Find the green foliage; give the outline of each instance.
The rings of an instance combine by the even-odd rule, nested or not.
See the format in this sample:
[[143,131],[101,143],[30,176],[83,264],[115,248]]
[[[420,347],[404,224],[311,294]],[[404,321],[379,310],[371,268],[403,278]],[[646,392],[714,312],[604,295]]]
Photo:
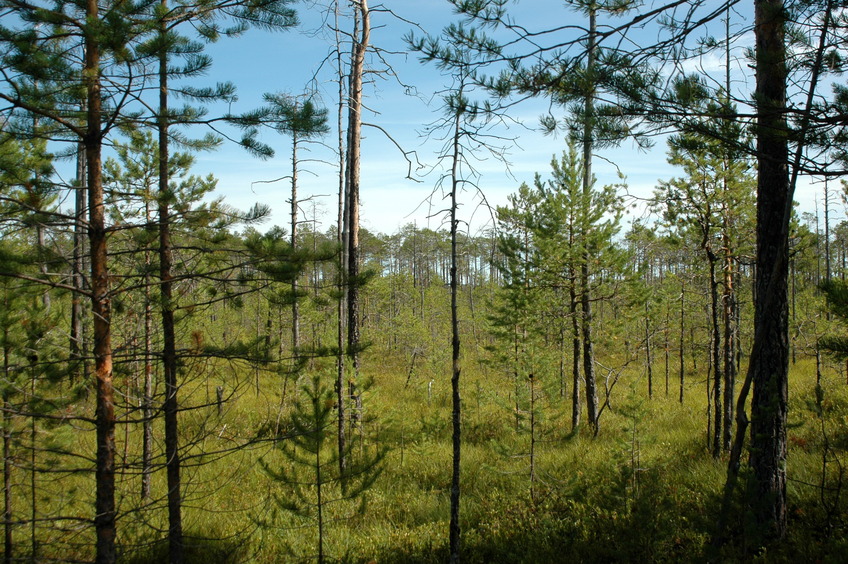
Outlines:
[[[321,384],[318,374],[312,377],[311,385],[305,386],[296,401],[289,424],[290,432],[285,436],[278,438],[279,451],[282,456],[280,463],[272,463],[266,458],[260,458],[260,464],[268,476],[284,488],[284,493],[272,493],[277,508],[302,520],[315,523],[318,560],[323,563],[325,531],[326,524],[346,517],[340,502],[360,500],[354,512],[360,514],[365,511],[365,494],[374,484],[382,472],[382,462],[386,454],[384,450],[377,450],[375,454],[354,453],[352,441],[345,456],[349,463],[343,474],[339,469],[339,453],[334,444],[335,435],[334,392]],[[267,527],[275,527],[276,512],[272,512],[271,517],[262,524]]]

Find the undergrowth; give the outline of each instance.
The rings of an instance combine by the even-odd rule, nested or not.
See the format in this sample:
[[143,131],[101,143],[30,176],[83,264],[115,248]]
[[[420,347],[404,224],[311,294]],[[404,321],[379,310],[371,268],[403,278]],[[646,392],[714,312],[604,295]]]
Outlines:
[[[840,562],[847,552],[844,464],[848,464],[848,386],[836,368],[824,377],[817,400],[814,367],[806,361],[792,367],[789,474],[790,536],[780,544],[752,549],[733,536],[722,548],[710,549],[727,461],[713,459],[707,448],[703,382],[689,383],[684,403],[660,394],[648,400],[640,375],[625,375],[601,420],[600,436],[594,437],[588,428],[571,431],[569,393],[562,399],[551,385],[539,399],[535,494],[531,499],[527,427],[515,423],[514,381],[491,371],[469,369],[463,372],[464,421],[461,512],[463,563],[751,561],[798,562]],[[449,383],[447,376],[420,369],[408,383],[404,367],[379,359],[373,350],[367,366],[381,366],[365,396],[362,430],[351,432],[353,458],[386,451],[381,475],[360,500],[329,505],[324,543],[328,562],[429,564],[447,562],[450,467]],[[183,437],[203,436],[202,445],[207,454],[244,444],[234,452],[190,459],[184,470],[187,562],[262,563],[315,562],[316,527],[312,521],[271,514],[272,498],[286,495],[285,485],[274,482],[256,463],[261,458],[279,464],[269,422],[278,419],[281,385],[266,379],[258,395],[251,390],[231,398],[222,414],[195,412],[184,417]],[[139,476],[127,473],[120,483],[123,509],[129,509],[119,522],[123,561],[133,564],[161,562],[165,555],[166,508],[162,502],[146,507],[135,499]],[[164,498],[164,475],[154,475],[153,490]],[[734,527],[743,524],[745,509],[737,502]],[[74,556],[83,559],[89,555],[82,547]],[[128,445],[138,444],[137,437],[128,435]]]

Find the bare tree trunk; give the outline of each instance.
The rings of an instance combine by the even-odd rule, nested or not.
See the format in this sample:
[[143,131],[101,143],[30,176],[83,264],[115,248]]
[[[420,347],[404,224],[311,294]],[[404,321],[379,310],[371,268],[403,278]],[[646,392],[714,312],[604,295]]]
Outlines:
[[[299,142],[297,128],[292,128],[292,168],[291,191],[291,247],[293,251],[297,248],[298,220],[298,197],[297,193],[298,171],[298,158],[297,151]],[[300,343],[300,324],[298,290],[298,277],[294,276],[291,283],[292,299],[292,328],[291,330],[293,359],[296,366],[298,360]]]
[[[460,560],[460,491],[461,423],[460,368],[460,343],[457,296],[458,292],[457,279],[457,201],[459,184],[459,160],[461,156],[460,138],[461,132],[462,110],[457,108],[454,125],[451,182],[450,232],[451,242],[450,291],[451,295],[452,367],[451,385],[452,393],[452,447],[453,457],[450,500],[450,521],[449,528],[450,560],[451,564],[458,564]],[[463,95],[462,83],[459,92],[459,98]]]
[[369,46],[370,34],[370,12],[366,0],[356,0],[355,4],[357,20],[361,28],[355,31],[350,79],[347,159],[347,207],[349,232],[348,233],[348,298],[347,309],[348,353],[351,363],[351,374],[349,380],[349,395],[352,406],[351,422],[354,427],[358,426],[362,408],[362,400],[357,381],[359,373],[360,351],[360,302],[359,298],[360,270],[359,211],[360,189],[360,151],[362,116],[362,96],[365,55]]
[[346,295],[347,251],[347,226],[345,164],[346,160],[343,120],[345,104],[345,95],[339,19],[341,0],[337,0],[334,7],[339,88],[338,124],[339,187],[338,192],[337,241],[339,248],[338,271],[338,285],[339,295],[337,312],[338,316],[337,335],[337,372],[335,386],[338,420],[338,428],[337,435],[340,475],[344,476],[347,470],[345,373]]

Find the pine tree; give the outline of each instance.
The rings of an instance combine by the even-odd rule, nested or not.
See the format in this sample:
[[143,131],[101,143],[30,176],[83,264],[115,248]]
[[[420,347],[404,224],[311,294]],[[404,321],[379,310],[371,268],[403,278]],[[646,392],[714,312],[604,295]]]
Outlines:
[[[316,537],[316,561],[325,563],[329,557],[326,553],[326,538],[329,525],[345,516],[343,510],[329,511],[340,502],[361,500],[359,511],[364,510],[365,494],[380,475],[385,452],[380,450],[372,454],[361,454],[354,458],[349,451],[345,453],[348,463],[343,473],[339,471],[338,459],[340,455],[334,447],[334,391],[321,384],[320,375],[316,374],[298,397],[289,425],[291,432],[276,443],[282,456],[281,463],[275,463],[266,458],[260,459],[260,463],[267,474],[287,491],[285,495],[273,494],[276,507],[300,519],[314,522]],[[273,519],[266,526],[273,527]]]

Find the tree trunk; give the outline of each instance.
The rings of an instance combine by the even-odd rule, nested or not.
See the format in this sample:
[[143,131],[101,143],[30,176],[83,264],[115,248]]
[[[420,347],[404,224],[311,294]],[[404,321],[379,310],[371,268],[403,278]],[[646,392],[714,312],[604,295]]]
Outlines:
[[669,340],[670,320],[670,309],[668,303],[666,305],[665,327],[663,332],[664,342],[664,365],[665,387],[665,396],[668,397],[669,393],[670,371],[670,344]]
[[[297,181],[298,182],[297,168],[298,168],[297,152],[299,140],[296,128],[292,129],[292,168],[291,191],[291,247],[293,252],[297,247],[298,207]],[[291,331],[293,360],[296,367],[299,356],[300,338],[300,328],[298,290],[298,277],[294,276],[291,283],[292,299],[292,327]]]
[[685,348],[684,344],[685,328],[685,282],[681,277],[680,315],[679,324],[680,333],[678,342],[679,350],[679,401],[682,405],[684,402],[685,364]]
[[357,426],[361,416],[362,402],[357,380],[359,374],[360,350],[360,307],[359,298],[360,252],[359,229],[360,213],[359,209],[360,191],[360,155],[362,114],[362,95],[365,54],[369,46],[370,34],[370,12],[366,0],[357,0],[356,15],[361,29],[355,30],[350,79],[348,126],[347,167],[347,189],[348,237],[348,277],[347,308],[348,354],[350,361],[349,395],[352,409],[351,418],[352,426]]
[[755,22],[757,77],[756,93],[757,107],[757,157],[758,163],[757,208],[757,299],[755,303],[755,339],[763,344],[754,350],[750,360],[753,389],[751,411],[751,444],[749,462],[752,472],[747,496],[756,529],[753,538],[757,542],[770,538],[782,538],[786,531],[786,425],[788,394],[788,305],[787,301],[789,212],[791,205],[788,163],[788,129],[785,116],[787,71],[784,37],[785,9],[782,0],[755,0]]
[[723,306],[724,336],[724,385],[722,450],[730,451],[732,439],[733,409],[735,390],[735,380],[736,374],[735,351],[734,305],[735,299],[733,278],[734,262],[728,234],[729,227],[727,218],[724,233],[724,253],[725,251]]
[[[453,456],[450,501],[449,543],[451,564],[458,564],[460,560],[460,525],[459,521],[460,499],[461,416],[460,375],[460,341],[458,315],[457,252],[457,200],[459,185],[459,161],[461,154],[460,142],[462,115],[462,109],[457,109],[454,126],[451,180],[450,234],[451,242],[450,291],[451,295],[452,367],[451,385],[452,393],[452,452]],[[462,85],[460,85],[459,98],[463,95]]]
[[[159,55],[159,112],[158,123],[159,145],[159,190],[158,199],[160,282],[163,346],[162,360],[165,385],[164,417],[165,421],[165,445],[168,498],[168,521],[169,561],[174,564],[183,562],[183,538],[181,514],[181,488],[178,428],[178,392],[173,291],[171,224],[169,201],[172,197],[169,186],[168,93],[167,47],[163,45]],[[166,33],[164,20],[160,31],[164,37]],[[167,13],[167,0],[162,0],[162,5]]]
[[580,382],[581,346],[577,305],[578,303],[575,286],[576,282],[576,273],[572,271],[571,284],[569,290],[570,294],[569,309],[572,321],[572,381],[573,385],[572,392],[572,417],[571,424],[572,432],[576,431],[579,425],[581,413]]
[[337,61],[339,76],[338,137],[339,175],[337,223],[337,241],[339,249],[338,266],[338,283],[339,297],[337,307],[338,320],[337,331],[337,370],[335,386],[337,409],[337,436],[340,476],[345,476],[347,467],[346,445],[345,372],[346,299],[345,282],[347,270],[347,226],[345,164],[346,160],[343,121],[345,102],[339,18],[340,12],[340,0],[336,0],[335,7]]
[[[142,454],[141,499],[149,499],[151,493],[150,489],[152,470],[153,423],[153,407],[152,403],[153,387],[153,366],[152,323],[153,311],[151,297],[151,278],[150,274],[151,254],[149,250],[145,250],[144,303],[144,376],[142,401],[143,419]],[[146,219],[149,224],[153,219],[152,215],[151,202],[146,202]]]
[[530,494],[531,502],[535,503],[536,499],[535,491],[536,475],[536,399],[535,378],[533,373],[529,374],[530,402],[530,467]]
[[711,446],[713,457],[717,458],[721,455],[723,414],[722,401],[722,388],[723,374],[721,360],[721,329],[719,307],[718,282],[716,278],[716,256],[708,249],[709,270],[711,341],[711,356],[710,365],[712,369],[713,377],[712,397],[713,423]]
[[646,300],[645,307],[645,340],[646,362],[648,389],[648,395],[649,399],[653,399],[653,381],[652,360],[650,325],[650,315],[648,302]]
[[[582,321],[583,355],[584,376],[586,385],[587,417],[595,435],[599,434],[598,405],[594,365],[594,355],[592,331],[592,308],[589,271],[589,250],[585,248],[581,263],[581,291]],[[594,87],[586,93],[583,138],[583,196],[587,210],[591,200],[592,176],[593,141]],[[593,4],[589,12],[589,29],[587,51],[587,73],[593,82],[595,55],[596,11]],[[584,220],[584,230],[589,227]]]
[[76,175],[77,181],[74,191],[75,199],[72,268],[73,272],[72,281],[75,290],[72,295],[70,331],[70,357],[74,365],[73,379],[84,378],[88,373],[85,345],[82,292],[84,291],[84,259],[85,251],[84,247],[85,233],[85,202],[87,193],[86,186],[86,160],[84,147],[81,145],[78,150]]
[[[84,138],[89,195],[89,232],[93,328],[94,373],[96,388],[96,485],[95,500],[96,564],[113,564],[116,560],[115,461],[115,426],[114,393],[112,377],[113,361],[111,339],[111,298],[108,266],[106,226],[103,192],[101,151],[103,142],[101,97],[99,36],[94,29],[86,28],[85,63],[83,79],[87,94],[86,133]],[[91,26],[100,20],[98,0],[87,0],[86,9],[87,20]]]
[[[30,476],[30,488],[31,510],[30,533],[31,557],[34,563],[39,561],[39,545],[37,535],[38,511],[37,480],[37,461],[36,457],[37,449],[37,432],[36,417],[30,416]],[[31,360],[30,401],[34,403],[36,400],[36,382],[37,378],[35,365],[36,359]]]

